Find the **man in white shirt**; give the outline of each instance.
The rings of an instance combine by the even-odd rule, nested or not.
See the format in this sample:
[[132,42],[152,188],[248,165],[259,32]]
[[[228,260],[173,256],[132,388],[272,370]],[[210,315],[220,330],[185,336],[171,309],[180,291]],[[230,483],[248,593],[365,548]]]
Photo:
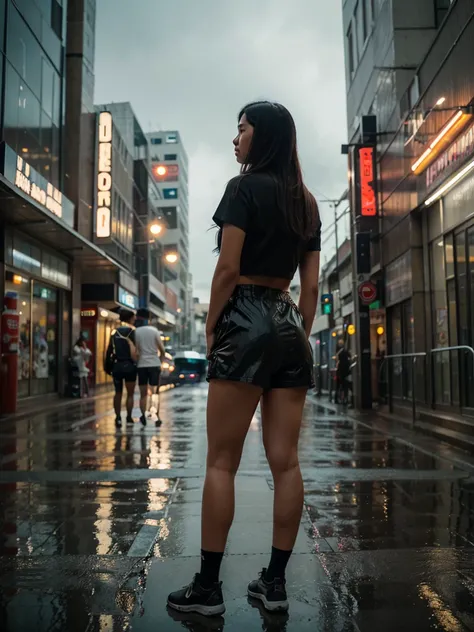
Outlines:
[[161,338],[160,332],[156,327],[149,324],[149,311],[143,309],[138,311],[137,316],[137,328],[135,332],[135,341],[138,357],[137,368],[138,366],[138,380],[140,391],[140,406],[142,415],[140,421],[144,427],[147,423],[146,416],[148,393],[150,387],[152,394],[152,400],[157,399],[156,408],[157,417],[156,426],[161,426],[161,422],[159,414],[159,386],[161,370],[161,361],[164,357],[165,351]]

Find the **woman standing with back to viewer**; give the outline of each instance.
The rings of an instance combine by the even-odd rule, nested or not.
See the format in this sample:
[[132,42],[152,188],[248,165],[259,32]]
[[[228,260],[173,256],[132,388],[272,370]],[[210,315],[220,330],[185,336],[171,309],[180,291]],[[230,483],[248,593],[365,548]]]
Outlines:
[[[234,480],[239,466],[244,441],[257,406],[261,402],[263,441],[274,482],[273,546],[269,566],[248,587],[249,596],[260,599],[267,610],[288,610],[288,603],[285,585],[285,572],[296,538],[303,508],[303,483],[298,460],[298,441],[306,395],[313,382],[313,359],[308,339],[317,307],[321,226],[316,201],[303,182],[297,151],[295,123],[287,109],[277,103],[257,102],[245,107],[239,114],[238,135],[234,140],[236,159],[242,166],[240,175],[230,181],[213,219],[219,228],[218,241],[219,257],[213,279],[207,325],[209,365],[209,390],[207,412],[208,456],[202,508],[201,569],[188,587],[169,595],[168,605],[180,611],[214,615],[225,612],[219,572],[228,534],[234,515]],[[290,297],[288,288],[299,265],[301,292],[298,309]]]

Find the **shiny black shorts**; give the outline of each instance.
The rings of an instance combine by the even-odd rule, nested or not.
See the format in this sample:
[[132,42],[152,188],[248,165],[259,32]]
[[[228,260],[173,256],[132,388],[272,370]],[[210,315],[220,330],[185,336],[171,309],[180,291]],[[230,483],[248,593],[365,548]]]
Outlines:
[[210,353],[207,380],[218,379],[238,381],[255,385],[265,390],[280,388],[313,387],[313,360],[312,351],[304,330],[302,316],[288,293],[275,289],[254,285],[238,285],[220,317],[215,330],[215,341]]

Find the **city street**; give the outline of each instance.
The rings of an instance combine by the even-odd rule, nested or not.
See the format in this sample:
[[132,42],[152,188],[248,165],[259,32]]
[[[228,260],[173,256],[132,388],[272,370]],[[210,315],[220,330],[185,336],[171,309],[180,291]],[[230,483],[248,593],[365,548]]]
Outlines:
[[210,620],[166,611],[166,593],[189,582],[199,566],[200,504],[206,449],[205,425],[206,385],[171,390],[163,394],[162,428],[135,426],[116,432],[109,396],[69,404],[49,413],[1,421],[1,551],[0,574],[1,606],[0,626],[3,631],[104,631],[241,630],[367,632],[446,630],[452,632],[474,629],[474,471],[448,447],[438,446],[438,457],[431,456],[432,441],[400,432],[397,437],[382,422],[358,421],[309,396],[301,442],[301,458],[306,490],[306,504],[297,544],[288,570],[289,615],[267,615],[246,597],[246,585],[268,561],[271,542],[272,498],[271,481],[261,445],[258,413],[252,422],[237,483],[237,512],[222,570],[227,611],[224,617]]

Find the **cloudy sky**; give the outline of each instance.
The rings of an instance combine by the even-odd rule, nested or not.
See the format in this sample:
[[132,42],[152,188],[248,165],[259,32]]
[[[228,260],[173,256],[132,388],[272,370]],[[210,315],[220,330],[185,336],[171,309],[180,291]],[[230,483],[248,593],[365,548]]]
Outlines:
[[[208,231],[213,213],[227,181],[238,172],[231,141],[236,132],[237,114],[243,103],[262,98],[280,101],[290,109],[296,121],[300,151],[306,182],[318,199],[339,197],[347,185],[346,159],[340,155],[340,145],[346,140],[346,131],[341,0],[241,0],[235,3],[224,0],[97,0],[96,81],[95,102],[130,101],[144,130],[177,129],[181,132],[190,160],[191,269],[194,279],[195,295],[206,301],[215,261],[212,251],[215,241],[214,231]],[[331,212],[327,204],[321,204],[323,223],[328,226]],[[323,257],[330,255],[331,244],[327,244]]]

